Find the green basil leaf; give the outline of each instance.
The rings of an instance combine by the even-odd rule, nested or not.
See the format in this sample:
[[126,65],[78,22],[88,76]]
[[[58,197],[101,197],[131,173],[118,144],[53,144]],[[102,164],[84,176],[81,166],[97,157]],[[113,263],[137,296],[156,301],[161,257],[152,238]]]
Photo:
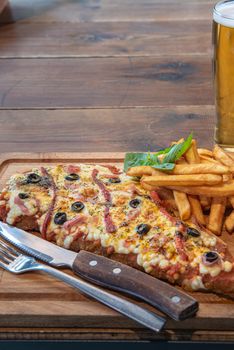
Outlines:
[[159,170],[173,170],[175,166],[175,164],[171,163],[161,163],[163,164],[153,165],[152,167]]
[[126,153],[124,163],[124,169],[125,173],[129,168],[136,166],[148,165],[154,167],[155,169],[162,170],[171,170],[176,166],[172,163],[160,163],[156,155],[154,154],[150,154],[150,158],[148,153]]
[[124,171],[127,171],[127,169],[132,167],[140,165],[144,165],[147,160],[147,153],[126,153],[124,163]]
[[163,163],[173,163],[181,157],[187,150],[190,146],[192,141],[193,136],[192,132],[185,141],[181,143],[173,145],[169,152],[166,155],[163,160]]
[[[175,166],[175,161],[179,159],[187,150],[190,146],[192,141],[193,136],[192,132],[185,141],[179,144],[176,144],[155,153],[126,153],[124,163],[124,169],[125,173],[129,168],[136,166],[148,165],[160,170],[172,170]],[[159,160],[158,156],[162,154],[166,154],[162,161]]]
[[156,155],[159,156],[157,155],[165,154],[169,152],[173,146],[171,146],[169,147],[159,151],[157,151]]

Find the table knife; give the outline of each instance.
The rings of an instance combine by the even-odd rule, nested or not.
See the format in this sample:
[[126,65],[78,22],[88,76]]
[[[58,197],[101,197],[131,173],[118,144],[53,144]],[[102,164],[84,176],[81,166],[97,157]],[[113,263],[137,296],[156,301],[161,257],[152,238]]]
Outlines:
[[7,224],[0,222],[0,235],[9,242],[28,254],[33,256],[43,261],[52,266],[59,267],[68,267],[75,273],[81,277],[96,284],[132,295],[141,299],[152,305],[172,318],[176,320],[183,320],[194,315],[198,309],[198,302],[189,295],[162,281],[145,273],[116,261],[82,250],[77,253],[60,247],[39,237]]

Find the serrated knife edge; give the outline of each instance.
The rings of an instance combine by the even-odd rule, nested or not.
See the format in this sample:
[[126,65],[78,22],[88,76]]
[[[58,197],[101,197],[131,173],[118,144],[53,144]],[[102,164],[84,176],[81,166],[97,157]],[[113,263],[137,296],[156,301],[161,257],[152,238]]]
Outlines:
[[[70,251],[65,250],[65,248],[58,247],[54,244],[47,241],[44,242],[42,238],[39,238],[33,235],[22,230],[1,222],[0,223],[0,236],[10,243],[15,246],[22,251],[28,254],[53,266],[60,267],[71,267],[74,260],[77,254],[77,253]],[[40,245],[46,246],[46,251],[51,248],[51,255],[45,253],[40,251]],[[38,244],[38,249],[34,249],[36,244]],[[45,251],[45,249],[42,250]]]

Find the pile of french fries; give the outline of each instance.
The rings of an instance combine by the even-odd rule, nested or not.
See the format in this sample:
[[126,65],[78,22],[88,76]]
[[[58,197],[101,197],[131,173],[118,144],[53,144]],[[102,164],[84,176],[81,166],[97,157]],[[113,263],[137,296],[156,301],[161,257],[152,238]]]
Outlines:
[[[205,227],[216,235],[221,235],[221,233],[226,231],[230,233],[234,232],[234,158],[217,145],[215,145],[212,151],[207,149],[197,148],[196,140],[193,139],[190,147],[184,155],[177,161],[173,170],[168,172],[157,170],[149,166],[138,166],[130,168],[127,173],[128,175],[141,177],[141,183],[143,187],[148,190],[155,190],[164,195],[167,202],[170,201],[170,205],[177,208],[180,218],[184,221],[188,221],[193,218],[199,224]],[[183,141],[182,138],[178,143]]]

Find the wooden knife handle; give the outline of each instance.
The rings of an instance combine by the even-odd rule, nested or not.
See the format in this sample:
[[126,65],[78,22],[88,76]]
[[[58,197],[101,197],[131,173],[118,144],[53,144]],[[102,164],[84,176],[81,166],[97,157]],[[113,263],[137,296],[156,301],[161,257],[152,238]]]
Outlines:
[[74,272],[86,279],[96,284],[115,290],[124,292],[137,297],[149,303],[176,320],[181,320],[193,316],[198,309],[198,303],[195,299],[184,293],[178,290],[174,287],[164,282],[145,273],[118,262],[108,259],[108,258],[84,251],[80,251],[77,255],[72,267]]

